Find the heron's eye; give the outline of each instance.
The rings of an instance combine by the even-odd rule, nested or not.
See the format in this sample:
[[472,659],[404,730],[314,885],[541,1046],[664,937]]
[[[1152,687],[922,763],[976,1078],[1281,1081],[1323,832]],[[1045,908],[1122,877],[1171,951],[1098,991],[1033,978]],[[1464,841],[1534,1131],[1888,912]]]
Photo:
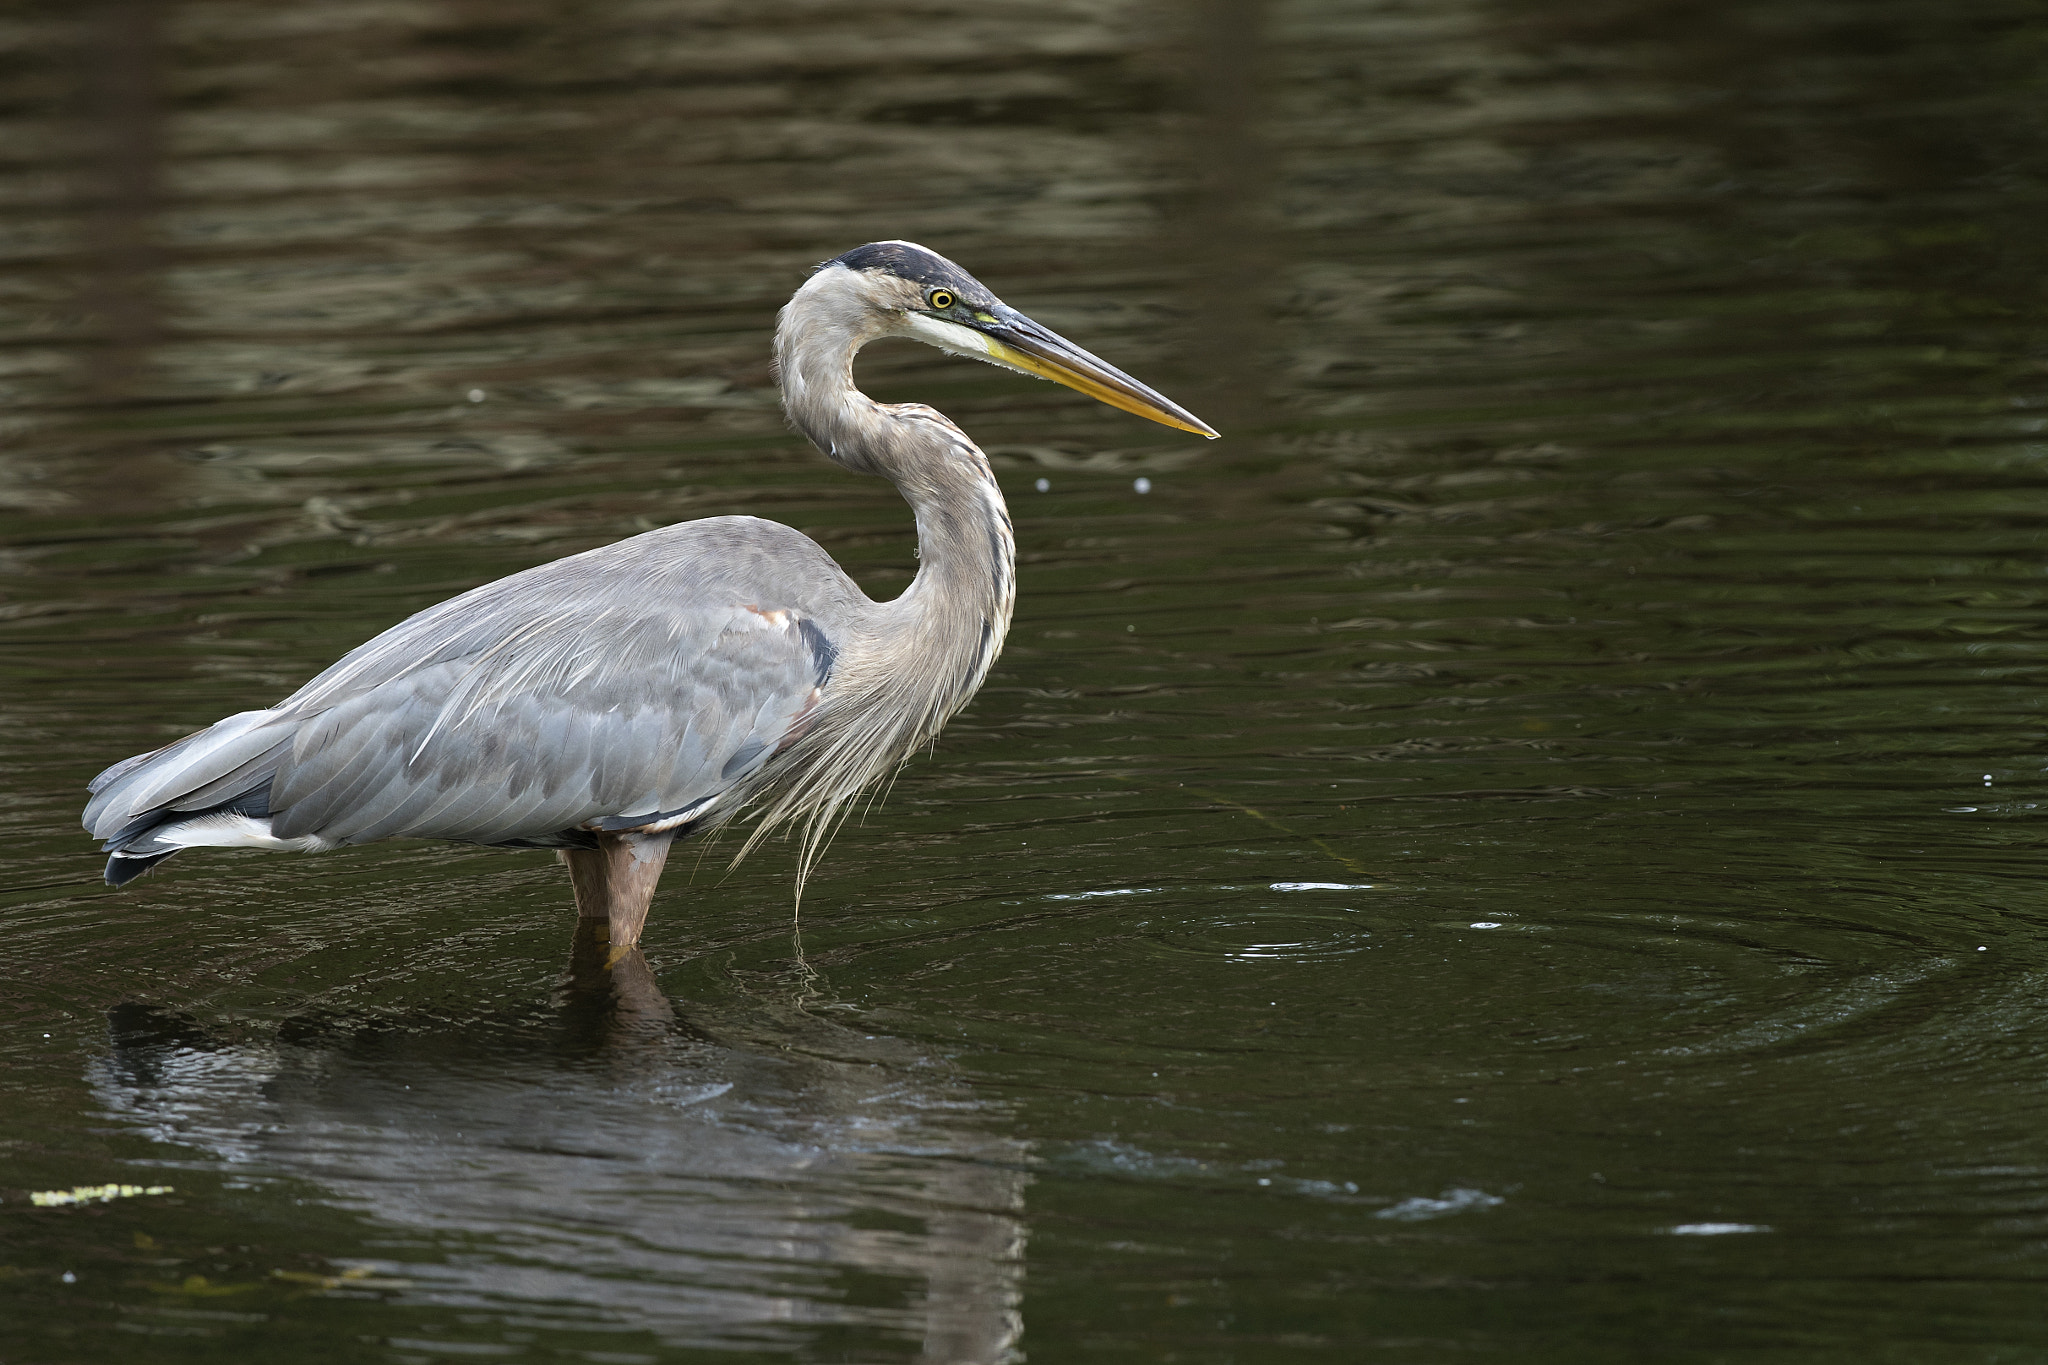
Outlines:
[[949,290],[942,288],[934,288],[928,292],[926,297],[928,306],[935,310],[944,310],[953,306],[956,301],[954,294]]

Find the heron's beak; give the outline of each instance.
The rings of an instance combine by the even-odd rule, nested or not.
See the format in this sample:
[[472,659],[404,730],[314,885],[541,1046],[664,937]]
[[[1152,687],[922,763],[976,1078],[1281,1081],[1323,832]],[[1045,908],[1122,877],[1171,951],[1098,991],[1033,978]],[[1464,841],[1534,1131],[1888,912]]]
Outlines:
[[998,304],[995,313],[978,315],[972,326],[984,343],[989,360],[1073,388],[1097,400],[1155,422],[1213,439],[1220,434],[1195,415],[1114,367],[1011,308]]

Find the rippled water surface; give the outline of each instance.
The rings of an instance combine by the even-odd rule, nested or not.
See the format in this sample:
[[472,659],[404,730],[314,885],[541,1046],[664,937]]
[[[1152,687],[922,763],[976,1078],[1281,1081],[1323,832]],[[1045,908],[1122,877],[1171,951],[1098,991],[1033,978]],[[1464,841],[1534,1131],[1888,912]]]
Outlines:
[[[116,0],[98,8],[21,1],[0,17],[0,821],[0,1361],[1112,1361],[2048,1360],[2048,969],[2039,868],[2048,438],[2042,11],[2010,0],[1001,3]],[[863,357],[870,392],[938,404],[991,450],[1016,516],[1022,573],[1017,631],[982,696],[834,847],[792,920],[790,850],[676,857],[638,958],[606,970],[549,855],[395,843],[316,858],[199,852],[116,894],[75,822],[85,781],[108,762],[281,695],[384,625],[488,578],[682,518],[751,511],[813,534],[880,596],[914,571],[908,512],[888,486],[835,471],[782,427],[766,362],[771,314],[813,261],[883,236],[916,238],[1227,431],[1205,445],[1054,388],[901,344]],[[111,1184],[169,1191],[42,1208],[32,1193]]]

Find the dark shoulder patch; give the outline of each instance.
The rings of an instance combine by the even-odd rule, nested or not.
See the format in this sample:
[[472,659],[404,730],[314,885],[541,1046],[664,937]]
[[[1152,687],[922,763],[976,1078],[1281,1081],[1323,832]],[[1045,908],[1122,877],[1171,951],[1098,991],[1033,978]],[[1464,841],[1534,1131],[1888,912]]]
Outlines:
[[817,624],[808,618],[798,618],[798,629],[813,654],[816,670],[817,685],[823,687],[829,680],[838,656],[836,647]]
[[946,258],[917,245],[905,242],[878,242],[863,245],[821,264],[820,269],[838,265],[855,270],[878,270],[926,286],[945,286],[970,303],[994,302],[994,296],[976,279]]

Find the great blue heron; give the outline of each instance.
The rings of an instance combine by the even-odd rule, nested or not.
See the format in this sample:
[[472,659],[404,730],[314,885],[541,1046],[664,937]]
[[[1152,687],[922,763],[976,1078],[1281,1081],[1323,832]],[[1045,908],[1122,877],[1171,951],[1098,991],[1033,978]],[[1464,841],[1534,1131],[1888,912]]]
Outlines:
[[774,356],[788,419],[841,467],[890,479],[915,511],[920,568],[895,601],[872,602],[818,544],[791,528],[748,516],[716,517],[675,525],[505,577],[419,613],[357,648],[272,709],[239,713],[165,748],[119,762],[95,778],[83,822],[109,854],[106,881],[119,886],[186,848],[211,846],[317,851],[400,836],[561,851],[581,917],[606,920],[614,946],[635,944],[671,843],[756,807],[763,815],[743,852],[783,821],[805,819],[800,880],[838,808],[928,741],[978,691],[1005,639],[1014,600],[1014,539],[1005,503],[985,454],[949,419],[924,404],[876,404],[853,385],[852,358],[869,341],[897,335],[1059,382],[1132,413],[1209,438],[1218,434],[1183,408],[1005,305],[961,268],[916,243],[872,242],[820,265],[779,313]]

